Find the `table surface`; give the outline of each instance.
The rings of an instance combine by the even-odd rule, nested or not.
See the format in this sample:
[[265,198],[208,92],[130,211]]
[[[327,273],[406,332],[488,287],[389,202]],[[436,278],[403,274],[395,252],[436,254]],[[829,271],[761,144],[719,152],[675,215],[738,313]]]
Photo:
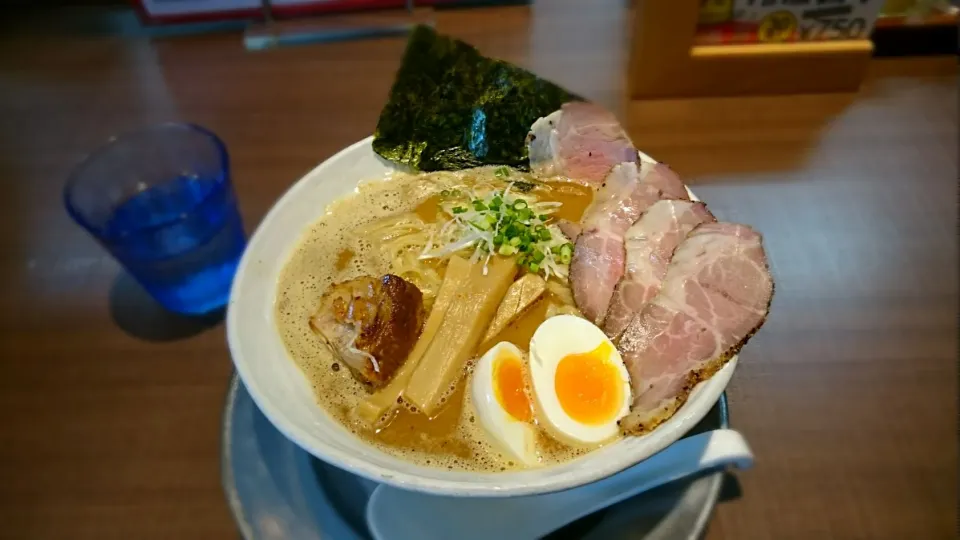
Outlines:
[[[745,434],[757,456],[755,469],[738,474],[739,494],[719,505],[708,539],[953,538],[957,521],[957,114],[956,63],[954,58],[874,61],[869,81],[858,95],[819,95],[626,103],[623,98],[627,21],[622,0],[542,0],[531,6],[438,13],[437,28],[475,44],[485,53],[511,60],[619,112],[640,148],[677,169],[720,218],[748,223],[763,232],[777,288],[768,322],[741,354],[741,364],[728,390],[733,424]],[[189,324],[162,314],[122,273],[113,260],[69,220],[61,206],[60,187],[75,162],[113,133],[163,120],[187,120],[209,126],[227,142],[245,223],[250,230],[291,183],[340,148],[371,133],[402,53],[403,39],[389,38],[246,53],[238,33],[156,40],[50,31],[42,34],[0,33],[0,169],[3,185],[0,215],[0,301],[0,412],[4,434],[0,450],[0,537],[41,539],[86,538],[236,538],[219,482],[219,436],[222,404],[231,370],[222,323]]]

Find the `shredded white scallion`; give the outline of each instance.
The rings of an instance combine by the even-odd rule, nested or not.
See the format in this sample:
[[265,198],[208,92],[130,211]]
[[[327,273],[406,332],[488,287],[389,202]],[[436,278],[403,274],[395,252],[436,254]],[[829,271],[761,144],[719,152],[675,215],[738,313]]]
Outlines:
[[345,348],[352,353],[359,355],[368,359],[371,361],[373,368],[376,373],[380,373],[380,366],[378,361],[372,354],[355,347],[355,342],[360,333],[360,322],[355,322],[354,327],[355,331],[349,342],[346,344]]
[[443,258],[468,248],[474,248],[470,257],[471,262],[477,262],[484,256],[484,275],[491,255],[498,253],[505,256],[516,256],[520,265],[535,273],[541,273],[547,278],[554,276],[564,281],[567,277],[571,248],[556,224],[549,223],[551,216],[563,203],[550,201],[540,202],[534,196],[510,190],[515,186],[510,182],[502,191],[493,189],[481,194],[471,189],[466,189],[467,201],[462,197],[441,202],[440,207],[450,218],[429,241],[420,254],[419,259]]

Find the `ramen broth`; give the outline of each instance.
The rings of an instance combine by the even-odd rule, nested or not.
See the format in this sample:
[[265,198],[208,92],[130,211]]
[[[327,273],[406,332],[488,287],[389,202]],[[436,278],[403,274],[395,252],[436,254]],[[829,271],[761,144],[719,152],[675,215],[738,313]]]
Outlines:
[[[391,179],[361,184],[357,192],[332,204],[321,218],[304,234],[281,273],[278,284],[276,316],[281,337],[290,355],[310,381],[319,404],[347,429],[387,453],[420,464],[457,470],[498,471],[519,467],[512,460],[500,454],[476,419],[468,388],[470,375],[461,376],[454,391],[433,419],[400,406],[389,422],[374,429],[357,419],[352,412],[371,391],[355,379],[350,372],[311,330],[307,322],[317,309],[321,297],[331,285],[362,276],[377,276],[391,272],[390,262],[368,238],[355,232],[380,219],[411,212],[428,224],[447,218],[438,211],[441,190],[470,182],[474,170],[461,173],[437,173],[425,175],[397,175]],[[471,358],[477,358],[498,341],[510,341],[526,352],[532,334],[546,317],[549,302],[560,302],[549,291],[496,337],[480,345]],[[537,186],[532,192],[540,201],[555,201],[563,204],[553,217],[577,221],[592,198],[592,190],[569,182],[549,181]],[[540,433],[540,447],[544,463],[565,461],[583,453],[583,449],[565,446]],[[423,261],[442,278],[446,260]],[[507,183],[486,170],[482,181]]]

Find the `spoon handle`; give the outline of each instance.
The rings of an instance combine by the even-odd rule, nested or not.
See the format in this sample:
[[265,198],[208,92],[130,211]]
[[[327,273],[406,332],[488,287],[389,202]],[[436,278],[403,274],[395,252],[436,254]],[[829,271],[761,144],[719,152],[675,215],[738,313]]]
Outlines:
[[740,469],[749,468],[753,462],[753,455],[741,434],[732,429],[722,429],[703,433],[678,441],[663,451],[620,473],[583,487],[554,494],[537,509],[544,512],[541,530],[529,538],[543,536],[576,520],[634,496],[660,486],[700,472],[732,465]]
[[506,498],[473,499],[445,497],[407,492],[382,485],[378,487],[368,503],[367,514],[368,525],[374,538],[380,540],[415,538],[419,540],[447,539],[468,540],[530,540],[541,537],[580,518],[640,493],[698,472],[730,465],[746,469],[752,464],[753,456],[743,437],[734,430],[723,429],[703,433],[678,441],[663,451],[626,470],[594,483],[557,493]]

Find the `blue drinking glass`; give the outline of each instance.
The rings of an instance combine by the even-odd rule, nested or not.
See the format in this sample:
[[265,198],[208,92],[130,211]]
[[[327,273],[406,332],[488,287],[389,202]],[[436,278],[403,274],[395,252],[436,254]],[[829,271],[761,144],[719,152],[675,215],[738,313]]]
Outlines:
[[196,125],[168,123],[115,137],[80,164],[71,175],[64,190],[65,205],[72,218],[94,236],[161,305],[174,312],[193,315],[208,313],[226,305],[232,280],[246,241],[229,174],[228,156],[224,144],[211,132]]

